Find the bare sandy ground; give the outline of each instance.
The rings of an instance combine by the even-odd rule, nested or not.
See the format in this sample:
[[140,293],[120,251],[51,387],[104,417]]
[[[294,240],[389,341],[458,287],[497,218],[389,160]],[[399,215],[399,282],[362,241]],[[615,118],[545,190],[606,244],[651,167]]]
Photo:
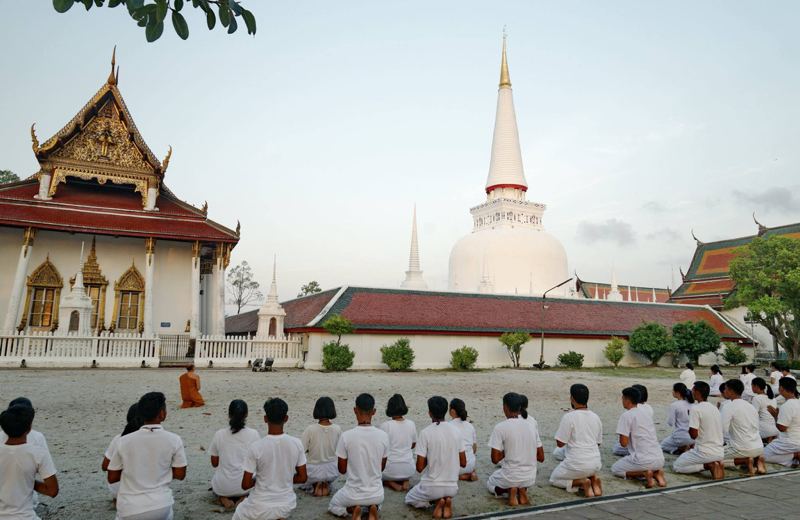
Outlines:
[[[105,451],[112,437],[123,430],[127,408],[147,391],[163,391],[168,398],[168,415],[164,428],[182,436],[189,464],[186,481],[173,483],[175,519],[230,519],[233,510],[225,511],[209,489],[213,473],[207,449],[216,430],[227,425],[227,405],[234,398],[246,399],[250,407],[250,426],[266,435],[261,408],[266,397],[278,396],[288,401],[290,418],[286,433],[299,437],[310,422],[314,401],[323,394],[334,398],[339,416],[335,421],[346,430],[356,425],[352,411],[354,397],[361,392],[371,392],[378,402],[377,425],[386,419],[382,411],[388,398],[396,391],[403,394],[411,408],[409,417],[421,429],[429,424],[426,401],[431,395],[464,398],[478,435],[478,482],[462,482],[454,503],[456,516],[508,509],[504,501],[490,496],[484,482],[493,470],[486,445],[493,426],[503,418],[501,396],[509,390],[527,394],[531,401],[530,411],[537,418],[547,461],[540,465],[536,487],[528,492],[534,505],[575,499],[576,495],[549,486],[548,478],[556,464],[551,455],[556,446],[553,436],[563,413],[569,409],[568,387],[578,381],[590,386],[590,406],[604,422],[603,469],[600,474],[606,495],[644,489],[642,483],[614,478],[609,469],[618,458],[612,455],[617,420],[621,412],[620,389],[636,382],[648,386],[660,440],[669,434],[666,418],[674,380],[613,377],[586,372],[495,370],[467,373],[439,372],[394,373],[374,372],[337,373],[285,370],[269,373],[255,373],[239,370],[199,370],[206,407],[181,410],[177,377],[183,372],[177,369],[115,370],[0,370],[0,404],[22,395],[31,398],[37,411],[34,427],[46,435],[57,469],[62,493],[54,499],[40,496],[39,515],[44,519],[113,519],[115,515],[100,466]],[[387,489],[382,519],[426,518],[431,513],[410,508],[403,504],[404,495]],[[298,492],[298,505],[293,518],[335,518],[327,513],[328,500]],[[667,470],[668,485],[706,480],[708,476],[680,476]],[[739,471],[728,470],[728,477],[739,476]],[[669,469],[675,456],[666,456]]]

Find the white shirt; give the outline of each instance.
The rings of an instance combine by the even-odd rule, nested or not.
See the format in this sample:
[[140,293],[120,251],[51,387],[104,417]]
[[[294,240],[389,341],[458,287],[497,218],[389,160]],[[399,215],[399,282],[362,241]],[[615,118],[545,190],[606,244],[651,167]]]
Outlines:
[[752,390],[752,382],[756,377],[756,375],[752,373],[740,374],[740,379],[744,384],[745,387],[742,396],[746,395],[751,397],[755,395]]
[[786,426],[787,430],[779,434],[779,439],[787,442],[795,446],[800,446],[800,400],[794,398],[788,400],[781,406],[777,420],[777,425]]
[[769,413],[768,406],[771,406],[777,409],[776,399],[771,399],[765,394],[756,394],[751,403],[757,412],[759,417],[759,422],[764,425],[771,427],[775,427],[775,420],[771,414]]
[[654,411],[652,407],[648,404],[646,403],[639,403],[638,405],[637,403],[637,408],[641,409],[647,413],[651,420],[654,420]]
[[468,462],[476,457],[473,450],[475,444],[477,444],[476,431],[472,424],[468,421],[463,421],[459,418],[451,420],[450,424],[459,431],[462,439],[463,446]]
[[439,486],[457,486],[460,467],[460,453],[465,451],[463,445],[460,430],[448,423],[442,421],[438,423],[434,422],[420,432],[415,455],[427,458],[427,465],[422,475],[420,483]]
[[599,445],[602,441],[603,429],[601,420],[593,411],[585,410],[572,410],[563,416],[555,436],[556,440],[566,444],[565,458],[586,461],[594,461],[600,459]]
[[734,399],[727,405],[721,413],[722,426],[723,432],[729,434],[729,444],[735,450],[740,452],[762,448],[763,444],[759,431],[759,418],[758,413],[752,405],[743,399]]
[[416,443],[418,439],[415,423],[411,420],[405,419],[398,421],[392,419],[383,423],[379,428],[388,434],[390,442],[390,451],[387,462],[387,466],[392,464],[403,463],[414,464],[412,449],[412,444]]
[[[121,438],[121,434],[117,434],[112,440],[109,445],[104,455],[104,457],[110,461],[116,451],[119,439]],[[112,493],[115,498],[118,492],[120,485],[120,481],[112,484],[108,482],[108,488]]]
[[259,513],[264,509],[269,508],[296,507],[296,496],[293,485],[293,479],[297,468],[306,465],[306,459],[301,441],[294,437],[284,434],[279,435],[268,435],[251,445],[248,450],[243,463],[243,470],[254,475],[256,482],[248,497],[237,507],[237,511],[241,508],[241,516],[245,518],[259,518]]
[[698,435],[695,441],[695,449],[700,452],[714,456],[724,457],[722,423],[720,411],[713,405],[705,401],[704,402],[696,403],[692,408],[689,415],[689,427],[698,430]]
[[488,444],[489,448],[504,452],[502,471],[505,479],[514,482],[530,481],[534,479],[536,475],[537,462],[536,457],[537,448],[542,446],[538,432],[529,421],[519,418],[509,418],[495,426],[492,433]]
[[[33,429],[27,435],[26,443],[30,445],[43,447],[49,451],[49,449],[44,435],[37,431]],[[8,440],[8,436],[0,429],[0,444],[5,444]]]
[[675,432],[688,432],[689,426],[689,414],[694,404],[682,399],[670,404],[668,416],[668,425],[672,426]]
[[718,374],[712,374],[709,380],[710,391],[709,395],[714,396],[719,396],[721,395],[719,387],[724,381],[722,375]]
[[629,438],[629,442],[627,446],[631,460],[636,463],[645,463],[663,459],[663,453],[657,437],[653,420],[645,409],[634,407],[621,414],[616,431],[617,435],[623,435]]
[[125,517],[169,507],[174,501],[169,485],[173,479],[172,468],[181,468],[187,465],[183,442],[179,436],[163,429],[162,425],[143,425],[140,430],[120,438],[117,444],[117,448],[110,461],[109,470],[122,470],[119,492],[117,496],[117,511],[119,516]]
[[345,486],[348,490],[347,495],[356,503],[360,501],[383,496],[382,475],[382,458],[389,458],[390,448],[389,435],[384,431],[373,426],[358,426],[342,433],[336,451],[337,457],[348,460]]
[[335,451],[342,432],[340,426],[335,424],[323,425],[316,423],[308,426],[303,433],[301,440],[306,453],[308,464],[321,464],[336,460],[336,456]]
[[[783,377],[782,372],[778,371],[773,371],[770,375],[770,383],[772,387],[773,392],[776,396],[779,395],[778,388],[779,390],[779,380]],[[774,380],[774,383],[771,381]]]
[[694,384],[696,380],[696,373],[692,370],[687,368],[680,374],[680,378],[681,382],[685,384],[690,391]]
[[0,518],[6,518],[18,520],[34,520],[38,519],[34,509],[34,489],[35,477],[37,472],[43,480],[56,474],[56,470],[48,450],[41,446],[26,443],[19,445],[0,445],[0,502]]
[[245,492],[241,486],[244,472],[243,463],[250,446],[261,439],[260,434],[254,429],[246,427],[234,434],[229,426],[217,431],[212,440],[209,450],[210,456],[219,457],[219,462],[211,481],[212,490],[219,496],[230,497],[242,496]]

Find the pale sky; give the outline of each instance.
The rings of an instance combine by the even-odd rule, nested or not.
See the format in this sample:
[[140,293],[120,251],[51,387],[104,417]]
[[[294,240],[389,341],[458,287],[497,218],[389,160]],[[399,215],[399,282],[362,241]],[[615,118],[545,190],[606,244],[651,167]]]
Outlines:
[[151,45],[122,8],[55,13],[49,0],[2,3],[0,66],[0,167],[27,177],[38,169],[30,147],[29,125],[36,123],[40,142],[54,134],[91,98],[108,76],[111,51],[116,43],[121,91],[146,142],[159,158],[175,148],[165,182],[179,197],[199,207],[208,200],[210,218],[233,228],[241,219],[242,237],[231,263],[248,260],[267,293],[273,254],[277,254],[280,299],[293,298],[303,283],[317,279],[323,288],[351,285],[398,287],[407,269],[412,209],[417,204],[422,269],[431,289],[445,289],[451,245],[472,229],[469,208],[484,201],[499,76],[503,25],[507,25],[509,63],[530,200],[548,204],[543,225],[565,245],[570,265],[584,280],[608,282],[614,260],[620,285],[671,286],[670,266],[687,268],[695,247],[689,230],[705,241],[755,234],[752,212],[768,227],[800,221],[800,99],[800,5],[796,1],[550,2],[405,1],[401,2],[249,1],[245,4],[257,17],[259,34],[208,32],[201,12],[185,7],[191,37],[184,43],[167,27],[161,39]]

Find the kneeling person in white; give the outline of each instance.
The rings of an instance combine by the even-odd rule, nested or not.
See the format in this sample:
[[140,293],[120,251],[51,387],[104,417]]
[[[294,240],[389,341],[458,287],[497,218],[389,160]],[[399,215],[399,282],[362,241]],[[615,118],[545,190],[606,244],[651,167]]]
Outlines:
[[459,469],[465,467],[467,462],[460,431],[444,421],[448,410],[448,401],[440,396],[433,396],[428,401],[429,415],[433,423],[424,429],[419,435],[416,450],[416,471],[423,474],[419,483],[406,494],[405,503],[418,508],[427,508],[435,501],[434,518],[451,518],[453,511],[452,500],[458,491]]
[[242,481],[244,472],[243,463],[251,445],[260,440],[260,435],[255,429],[246,427],[246,421],[248,414],[248,407],[246,402],[236,398],[229,405],[228,415],[229,419],[229,427],[218,430],[213,437],[209,450],[212,465],[216,470],[211,481],[212,490],[220,499],[221,504],[227,508],[234,507],[239,504],[250,491],[242,488]]
[[[0,518],[27,520],[40,520],[35,512],[33,500],[36,492],[55,497],[59,491],[55,468],[48,449],[27,443],[27,437],[30,433],[35,413],[32,407],[24,405],[15,405],[0,413],[0,427],[4,433],[5,441],[0,447]],[[43,481],[37,481],[35,477],[37,473],[42,477]]]
[[724,478],[724,471],[722,461],[724,457],[722,424],[719,410],[707,401],[710,389],[708,383],[697,381],[694,385],[692,391],[693,398],[697,404],[691,409],[689,417],[689,434],[695,441],[695,447],[681,455],[673,464],[673,470],[677,473],[687,474],[700,472],[706,469],[710,470],[713,479]]
[[779,390],[781,395],[785,400],[779,411],[769,405],[769,412],[776,420],[776,426],[780,432],[779,436],[765,447],[763,455],[766,462],[789,466],[795,465],[800,459],[800,402],[797,398],[797,380],[784,376],[779,382]]
[[[654,420],[654,410],[650,405],[646,403],[648,396],[647,388],[644,385],[636,384],[631,386],[639,392],[640,400],[636,406],[647,413],[651,420]],[[622,446],[618,438],[612,450],[613,455],[624,456],[629,455],[629,450],[627,446]]]
[[308,481],[301,488],[317,497],[330,496],[331,484],[339,476],[337,458],[335,452],[341,433],[341,428],[330,421],[337,416],[334,402],[330,397],[324,396],[317,399],[312,416],[319,422],[307,427],[303,433],[301,440],[307,456],[307,465]]
[[457,429],[461,434],[467,465],[459,469],[459,480],[477,481],[478,477],[475,469],[476,463],[475,454],[477,450],[476,430],[468,420],[468,414],[466,410],[464,401],[455,397],[450,403],[450,408],[449,413],[452,419],[450,425]]
[[[30,445],[42,447],[49,452],[49,448],[44,435],[31,427],[31,430],[28,434],[26,443]],[[19,397],[14,399],[9,403],[8,408],[17,405],[24,405],[34,409],[32,402],[27,397]],[[8,436],[0,430],[0,444],[5,444],[8,440]],[[33,495],[33,508],[35,509],[38,505],[38,496],[35,492]]]
[[563,416],[555,436],[558,447],[563,448],[564,460],[551,472],[550,484],[574,493],[579,488],[583,488],[586,497],[602,496],[602,484],[596,473],[602,466],[599,447],[602,442],[603,429],[601,420],[596,414],[588,409],[589,388],[582,384],[575,384],[570,387],[570,402],[573,410]]
[[303,484],[307,479],[305,454],[300,439],[284,434],[284,425],[288,420],[288,406],[281,398],[272,398],[264,403],[265,415],[264,419],[268,426],[267,436],[251,445],[244,460],[241,486],[243,490],[253,489],[244,501],[238,505],[232,520],[275,520],[287,518],[296,506],[296,495],[292,484]]
[[652,417],[644,410],[637,406],[640,398],[640,390],[631,387],[622,390],[622,404],[626,411],[620,417],[616,432],[619,436],[619,444],[628,449],[629,454],[612,465],[611,471],[615,476],[623,478],[644,478],[646,482],[646,488],[654,487],[654,478],[659,487],[665,487],[666,483],[663,472],[664,457],[656,435],[655,427]]
[[161,425],[167,415],[165,395],[160,392],[151,392],[144,395],[139,401],[138,410],[144,424],[139,430],[119,439],[116,450],[112,457],[108,467],[108,482],[112,484],[116,482],[121,482],[117,498],[117,520],[171,520],[173,516],[173,497],[169,484],[174,479],[181,480],[185,479],[187,463],[182,440],[179,436],[166,431]]
[[509,393],[503,396],[503,411],[507,419],[494,427],[488,445],[491,449],[491,460],[494,465],[503,461],[502,467],[494,472],[488,480],[487,485],[490,492],[497,496],[509,495],[509,505],[513,506],[530,504],[526,489],[535,485],[537,469],[537,461],[544,462],[544,451],[536,428],[529,422],[524,420],[521,415],[522,398],[516,393]]
[[759,431],[759,418],[758,413],[754,407],[743,399],[744,385],[742,381],[737,379],[730,379],[725,386],[726,397],[732,401],[726,405],[721,412],[722,427],[723,433],[728,433],[730,441],[724,446],[724,462],[736,465],[746,464],[750,475],[754,475],[757,467],[760,474],[766,473],[766,467],[762,456],[763,444]]
[[368,508],[369,520],[377,520],[379,508],[385,498],[382,482],[382,472],[386,465],[390,447],[389,437],[387,433],[373,426],[371,421],[375,413],[375,400],[371,395],[363,393],[356,398],[354,410],[358,423],[357,427],[342,433],[336,450],[339,472],[346,475],[345,486],[333,495],[328,510],[336,516],[346,516],[349,512],[354,519],[360,518],[362,508]]

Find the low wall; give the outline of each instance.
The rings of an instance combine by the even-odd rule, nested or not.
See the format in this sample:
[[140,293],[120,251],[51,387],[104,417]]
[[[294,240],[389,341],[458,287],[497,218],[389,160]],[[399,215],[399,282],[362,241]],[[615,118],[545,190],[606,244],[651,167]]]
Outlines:
[[105,333],[99,336],[58,335],[51,332],[43,332],[23,333],[0,333],[0,367],[22,367],[23,360],[27,368],[72,368],[91,367],[95,362],[97,367],[108,368],[141,367],[143,362],[145,366],[157,367],[159,362],[160,340],[156,337],[145,337],[139,334],[115,334]]

